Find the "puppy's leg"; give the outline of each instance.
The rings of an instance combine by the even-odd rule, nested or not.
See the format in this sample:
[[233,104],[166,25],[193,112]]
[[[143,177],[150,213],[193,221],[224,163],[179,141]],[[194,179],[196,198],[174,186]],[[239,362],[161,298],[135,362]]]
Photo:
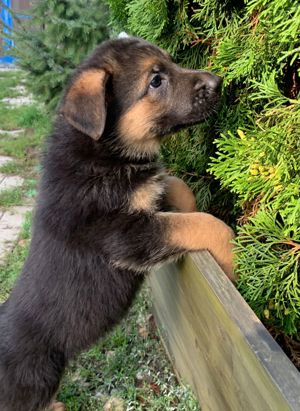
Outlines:
[[[183,224],[178,217],[171,214],[172,213],[165,213],[160,215],[162,219],[169,221],[169,232],[171,243],[173,238],[176,244],[182,243],[185,248],[207,248],[215,257],[231,280],[235,279],[232,267],[232,251],[233,247],[230,241],[224,241],[225,247],[220,247],[222,239],[222,233],[230,239],[234,239],[234,235],[231,229],[221,221],[210,215],[205,213],[201,213],[202,226],[200,232],[202,233],[201,238],[197,238],[197,230],[194,229],[200,224],[193,225],[194,217],[186,218]],[[166,196],[165,200],[167,204],[174,207],[181,212],[189,213],[197,211],[195,196],[192,191],[183,180],[173,176],[167,176],[166,181],[167,185],[166,190]],[[219,239],[214,237],[214,225],[219,225],[218,231],[221,235]],[[198,220],[199,216],[195,217]],[[193,244],[190,242],[196,242]]]
[[[127,268],[139,271],[147,270],[157,264],[174,257],[175,258],[187,252],[207,249],[215,258],[219,264],[230,278],[234,278],[233,274],[232,251],[233,247],[230,242],[234,237],[233,231],[225,223],[209,214],[197,212],[193,213],[159,212],[153,215],[143,215],[131,216],[130,220],[115,219],[113,223],[117,226],[116,231],[113,236],[108,236],[105,243],[101,242],[102,246],[110,257],[113,264],[122,268]],[[90,235],[91,241],[95,239],[97,224],[92,229]],[[83,233],[86,239],[88,236]]]
[[[0,411],[64,411],[62,403],[56,403],[52,401],[59,387],[59,383],[64,367],[64,359],[62,354],[56,351],[49,349],[42,344],[41,340],[32,340],[29,330],[25,327],[22,329],[15,329],[13,336],[18,335],[19,339],[16,341],[7,334],[6,346],[0,344]],[[16,317],[16,312],[14,311],[7,316],[7,321],[11,321],[17,324],[26,324],[26,320],[20,316]],[[6,348],[10,346],[10,350]]]
[[192,191],[183,180],[173,176],[167,176],[165,180],[166,182],[166,192],[165,201],[167,205],[175,208],[181,212],[193,212],[197,211],[196,202],[195,196]]
[[234,280],[233,267],[233,246],[230,241],[234,238],[234,234],[230,227],[220,220],[207,213],[159,213],[159,219],[163,222],[165,229],[165,242],[171,246],[181,248],[187,251],[194,251],[206,249],[212,254],[230,279]]

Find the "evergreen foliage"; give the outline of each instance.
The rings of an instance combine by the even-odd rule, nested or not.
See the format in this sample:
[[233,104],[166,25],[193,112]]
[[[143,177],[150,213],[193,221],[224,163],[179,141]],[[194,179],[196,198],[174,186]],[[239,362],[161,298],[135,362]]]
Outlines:
[[91,0],[87,3],[83,0],[35,0],[28,12],[31,17],[25,20],[21,20],[15,15],[15,29],[13,35],[15,42],[13,53],[18,59],[18,65],[29,73],[29,87],[36,97],[42,100],[52,109],[56,106],[62,90],[66,83],[68,77],[72,71],[85,56],[98,44],[108,36],[108,15],[107,8],[103,0]]
[[170,170],[183,177],[195,191],[200,209],[208,210],[236,224],[238,235],[236,241],[236,262],[240,275],[238,286],[243,295],[267,325],[299,339],[300,323],[300,103],[299,97],[300,83],[300,10],[298,2],[291,0],[167,0],[148,2],[141,0],[108,0],[112,17],[111,21],[114,28],[145,38],[168,50],[181,65],[193,68],[207,68],[216,72],[224,77],[224,103],[217,117],[206,124],[183,132],[179,137],[172,137],[164,149],[163,155]]

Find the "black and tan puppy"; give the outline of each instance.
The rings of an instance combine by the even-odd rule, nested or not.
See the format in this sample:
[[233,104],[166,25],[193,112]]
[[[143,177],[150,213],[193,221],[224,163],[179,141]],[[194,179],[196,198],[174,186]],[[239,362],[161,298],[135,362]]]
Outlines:
[[[79,66],[66,90],[43,162],[43,172],[35,216],[30,252],[21,274],[8,300],[0,308],[0,411],[34,411],[63,409],[63,404],[52,403],[63,372],[70,359],[93,344],[124,316],[148,270],[158,264],[193,250],[209,249],[223,268],[231,276],[231,245],[232,231],[221,221],[208,214],[196,212],[194,199],[190,191],[181,180],[168,177],[156,158],[163,137],[181,128],[203,121],[216,109],[221,78],[207,72],[182,69],[173,63],[166,52],[140,39],[129,38],[109,41],[100,45],[90,57]],[[172,207],[183,212],[167,212],[165,207]]]

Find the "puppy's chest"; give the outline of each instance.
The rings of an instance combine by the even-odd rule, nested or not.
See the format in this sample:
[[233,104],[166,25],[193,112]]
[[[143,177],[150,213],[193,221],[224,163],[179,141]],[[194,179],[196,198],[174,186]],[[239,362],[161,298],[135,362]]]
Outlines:
[[166,186],[165,173],[161,173],[154,176],[149,177],[146,181],[138,185],[134,188],[130,194],[129,199],[129,212],[154,212],[160,210],[164,201]]

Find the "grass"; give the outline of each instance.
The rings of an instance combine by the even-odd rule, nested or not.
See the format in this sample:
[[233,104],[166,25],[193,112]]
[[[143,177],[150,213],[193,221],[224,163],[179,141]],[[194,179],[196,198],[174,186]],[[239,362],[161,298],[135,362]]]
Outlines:
[[24,129],[24,132],[16,136],[12,136],[7,134],[0,135],[0,153],[16,157],[22,159],[26,159],[26,158],[32,149],[40,145],[42,139],[49,131],[49,119],[47,114],[44,109],[31,105],[12,108],[6,107],[4,103],[0,101],[0,125],[2,129],[9,130]]
[[[151,295],[145,287],[138,296],[127,317],[105,338],[87,352],[83,353],[68,367],[59,391],[58,398],[66,404],[68,411],[148,410],[153,411],[199,411],[199,405],[190,390],[185,386],[178,384],[157,332],[151,313]],[[43,108],[33,105],[14,108],[7,108],[0,100],[0,128],[10,130],[24,128],[24,132],[18,136],[0,135],[0,154],[11,156],[15,159],[0,168],[1,173],[23,176],[24,180],[23,186],[0,193],[0,210],[23,204],[36,196],[36,187],[39,174],[39,155],[41,142],[49,130],[49,116]],[[16,246],[0,267],[0,303],[6,300],[21,270],[27,255],[30,243],[31,213],[26,218],[23,228]],[[0,73],[0,98],[12,96],[11,87],[15,87],[23,77],[22,72]]]
[[20,71],[15,71],[13,72],[1,72],[0,75],[1,88],[0,91],[0,99],[6,98],[9,97],[15,97],[19,95],[20,95],[20,91],[14,90],[14,88],[20,85],[21,80],[25,79],[24,78],[24,74]]
[[0,265],[0,303],[6,300],[16,279],[19,274],[21,270],[27,255],[29,247],[30,236],[31,220],[31,213],[27,213],[26,216],[21,233],[20,233],[18,242],[12,253],[8,254],[8,255],[4,264]]
[[12,189],[4,190],[0,192],[0,209],[6,209],[12,206],[19,206],[25,203],[27,204],[32,202],[32,201],[36,195],[36,191],[37,181],[33,179],[26,178],[22,186]]
[[2,208],[6,208],[12,206],[17,206],[22,204],[23,192],[23,187],[16,187],[18,188],[4,190],[0,192],[0,207]]
[[39,174],[39,165],[40,147],[44,137],[50,132],[49,119],[50,116],[42,106],[36,104],[26,105],[18,107],[11,107],[1,102],[1,98],[7,97],[11,97],[15,94],[11,89],[19,84],[24,77],[24,73],[20,71],[15,71],[11,72],[0,72],[0,79],[0,128],[4,130],[10,130],[23,129],[24,131],[18,135],[0,134],[0,155],[10,156],[14,160],[5,164],[0,167],[0,173],[11,175],[18,175],[23,177],[24,183],[21,187],[0,192],[0,208],[5,209],[8,207],[21,205],[34,197],[36,193],[36,184]]
[[126,410],[151,410],[155,411],[170,410],[194,411],[199,410],[197,402],[189,390],[178,384],[175,377],[153,324],[151,314],[150,293],[145,287],[141,292],[127,317],[115,330],[96,346],[88,352],[81,355],[77,361],[73,363],[65,377],[58,397],[67,404],[68,408],[73,411],[94,411],[103,409],[104,404],[112,398],[118,399]]
[[[13,160],[0,166],[0,173],[4,174],[13,175],[19,175],[23,173],[24,171],[24,166],[26,170],[28,166],[29,165],[21,161],[17,160]],[[30,164],[29,167],[31,166]]]

